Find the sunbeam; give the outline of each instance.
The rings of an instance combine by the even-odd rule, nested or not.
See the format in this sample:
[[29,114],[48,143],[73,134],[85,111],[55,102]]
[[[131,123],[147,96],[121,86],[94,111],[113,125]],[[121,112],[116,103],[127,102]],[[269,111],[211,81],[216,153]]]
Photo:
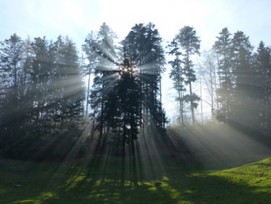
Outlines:
[[[179,132],[171,133],[174,139],[178,141],[178,137],[182,142],[182,146],[186,148],[189,153],[205,167],[209,169],[212,168],[229,168],[246,163],[256,161],[265,157],[271,154],[271,151],[269,147],[256,138],[253,138],[235,129],[222,124],[208,124],[203,127],[199,127],[195,128],[191,127],[187,127],[183,129],[179,129]],[[176,144],[176,141],[171,142]]]
[[100,50],[103,57],[109,61],[115,64],[117,64],[118,60],[114,54],[111,53],[113,52],[103,46],[99,45],[101,44],[95,43],[93,44]]

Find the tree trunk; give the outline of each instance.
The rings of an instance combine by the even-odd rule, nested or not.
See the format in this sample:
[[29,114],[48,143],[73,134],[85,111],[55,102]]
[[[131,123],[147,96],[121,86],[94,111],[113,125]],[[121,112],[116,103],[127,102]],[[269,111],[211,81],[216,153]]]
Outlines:
[[192,96],[192,85],[190,80],[189,85],[189,89],[191,98],[190,99],[191,114],[192,120],[192,125],[194,126],[195,123],[194,110]]

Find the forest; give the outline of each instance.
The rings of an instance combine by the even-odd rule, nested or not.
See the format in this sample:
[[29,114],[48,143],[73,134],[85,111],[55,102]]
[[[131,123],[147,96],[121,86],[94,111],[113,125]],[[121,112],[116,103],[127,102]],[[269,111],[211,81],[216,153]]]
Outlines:
[[[116,33],[104,22],[98,30],[86,33],[83,45],[78,45],[68,36],[59,35],[57,39],[47,39],[46,36],[23,39],[15,33],[0,42],[0,203],[172,203],[268,203],[270,199],[270,158],[271,106],[271,47],[260,41],[256,48],[250,42],[249,37],[242,31],[231,33],[226,26],[217,35],[210,50],[201,51],[201,39],[194,27],[186,26],[179,29],[174,38],[167,42],[161,37],[154,23],[135,24],[124,39],[119,40]],[[162,87],[169,84],[174,91],[173,101],[175,106],[176,122],[168,118],[164,107],[167,102]],[[203,103],[207,104],[208,119],[203,118]],[[171,79],[170,83],[162,79],[166,75]]]
[[[256,48],[250,43],[249,38],[241,30],[232,34],[227,28],[223,28],[217,37],[210,50],[200,54],[200,38],[197,34],[195,28],[188,26],[182,27],[171,42],[164,42],[154,24],[136,24],[121,42],[107,24],[103,23],[97,32],[91,31],[87,36],[79,52],[77,46],[68,36],[64,37],[60,35],[56,40],[50,40],[43,37],[28,38],[24,40],[19,36],[15,34],[0,42],[0,155],[9,158],[37,160],[62,160],[73,151],[74,157],[78,158],[110,151],[110,154],[117,156],[134,155],[138,150],[140,142],[151,137],[166,141],[168,129],[170,125],[162,105],[162,77],[166,69],[170,69],[170,77],[176,93],[175,100],[177,107],[178,120],[176,128],[193,127],[199,123],[195,118],[195,111],[201,100],[207,100],[194,91],[194,87],[198,80],[197,74],[199,69],[208,90],[209,105],[212,118],[253,137],[269,141],[271,113],[271,48],[262,42]],[[194,62],[195,57],[200,57],[200,62]]]

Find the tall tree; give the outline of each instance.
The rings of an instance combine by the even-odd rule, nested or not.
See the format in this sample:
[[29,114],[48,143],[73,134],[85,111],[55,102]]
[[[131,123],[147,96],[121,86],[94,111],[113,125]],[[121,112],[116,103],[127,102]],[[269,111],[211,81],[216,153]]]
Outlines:
[[266,133],[270,132],[270,127],[271,113],[270,108],[271,102],[270,97],[271,99],[271,49],[268,47],[261,41],[258,46],[256,53],[254,54],[253,61],[253,69],[255,73],[253,83],[254,81],[254,87],[256,88],[255,92],[256,104],[255,104],[257,109],[256,118],[258,123],[258,127],[262,132]]
[[217,89],[217,93],[218,101],[220,105],[219,109],[217,113],[217,118],[220,120],[227,122],[231,116],[232,110],[231,111],[231,106],[233,99],[233,88],[234,82],[233,69],[232,42],[231,35],[227,28],[223,28],[218,37],[217,36],[217,40],[213,46],[213,48],[218,57],[218,68],[219,84],[219,88]]
[[20,92],[20,86],[22,73],[23,69],[22,58],[22,52],[21,52],[23,45],[23,41],[18,35],[14,34],[9,37],[10,38],[1,43],[0,54],[0,61],[1,65],[0,69],[1,79],[1,84],[2,88],[1,95],[0,107],[2,106],[0,122],[4,127],[1,129],[3,130],[2,135],[9,135],[15,137],[20,132],[22,112],[21,101],[22,96],[24,92]]
[[116,64],[120,63],[117,56],[116,39],[117,39],[116,35],[109,27],[109,26],[103,23],[100,28],[99,32],[96,34],[92,32],[92,33],[88,35],[83,46],[83,49],[87,57],[88,61],[88,71],[92,70],[94,76],[92,88],[90,92],[90,99],[89,101],[91,105],[92,111],[91,117],[93,122],[93,130],[99,130],[99,136],[97,148],[98,149],[105,143],[106,137],[104,137],[104,133],[110,131],[111,125],[115,124],[115,122],[110,120],[114,119],[115,110],[110,110],[113,112],[108,111],[108,106],[116,100],[110,97],[115,94],[112,94],[115,90],[116,85],[118,76],[119,76]]
[[95,67],[98,65],[99,61],[99,54],[97,53],[96,44],[94,44],[98,41],[98,37],[96,32],[95,34],[93,31],[89,33],[85,40],[85,42],[82,46],[82,50],[83,50],[87,60],[87,62],[86,63],[83,56],[83,73],[86,75],[88,75],[88,81],[86,95],[86,116],[89,116],[89,110],[91,90],[90,88],[91,84],[91,77],[92,75],[95,71]]
[[50,78],[53,72],[53,60],[50,56],[50,46],[48,41],[44,38],[39,37],[34,39],[32,46],[35,57],[33,61],[31,76],[31,80],[33,84],[31,88],[32,101],[33,105],[32,114],[32,119],[35,123],[36,131],[41,134],[43,130],[43,124],[49,109],[48,105],[52,102],[49,100],[54,93],[50,92],[51,79]]
[[[136,24],[131,30],[127,36],[122,42],[124,55],[124,65],[128,67],[123,69],[129,71],[123,73],[123,85],[120,89],[125,88],[121,93],[125,93],[125,101],[124,105],[127,106],[124,110],[124,121],[128,122],[127,126],[129,130],[124,127],[124,133],[128,137],[123,139],[126,139],[129,148],[126,151],[135,156],[136,138],[140,127],[143,134],[140,135],[142,141],[146,140],[146,136],[145,133],[151,130],[164,130],[166,120],[164,112],[162,108],[161,94],[161,74],[164,70],[165,59],[164,55],[164,51],[161,45],[162,40],[154,24],[150,23],[148,24]],[[131,163],[132,175],[136,177],[138,173],[136,171],[136,158],[132,157]],[[125,154],[125,149],[123,147],[123,155]],[[152,132],[151,135],[155,136]]]
[[142,109],[142,121],[144,120],[144,126],[154,125],[156,127],[163,129],[166,121],[165,115],[162,108],[161,97],[161,74],[164,70],[165,59],[164,52],[161,44],[162,40],[154,24],[150,23],[146,25],[140,24],[136,24],[129,33],[123,42],[124,57],[130,59],[131,63],[135,65],[139,70],[139,78],[141,90],[142,94],[144,91],[144,96],[141,107]]
[[175,58],[169,62],[172,68],[170,73],[170,77],[173,81],[173,85],[176,90],[178,94],[178,97],[175,99],[179,101],[179,120],[180,124],[184,125],[184,94],[186,90],[184,82],[185,80],[184,72],[182,64],[183,62],[180,58],[180,57],[182,54],[179,50],[178,44],[174,39],[168,46],[169,52],[167,52],[171,55],[174,55]]
[[190,102],[190,106],[192,122],[194,125],[195,121],[195,117],[194,110],[197,106],[197,102],[200,98],[194,93],[193,92],[192,83],[196,81],[196,78],[195,71],[193,68],[193,63],[191,59],[194,54],[200,54],[199,50],[200,48],[200,42],[199,38],[196,34],[196,30],[192,27],[188,26],[184,26],[179,32],[174,39],[180,49],[182,53],[183,59],[182,58],[183,66],[183,71],[185,78],[185,82],[188,86],[189,90],[189,93],[183,98],[186,100]]
[[232,50],[233,54],[232,56],[233,62],[234,90],[233,95],[234,99],[233,104],[233,111],[232,116],[235,123],[239,123],[241,126],[246,128],[254,126],[255,120],[247,116],[253,115],[253,111],[255,108],[253,97],[253,88],[254,86],[252,82],[254,77],[252,71],[252,54],[253,48],[249,41],[249,39],[243,32],[239,31],[234,34],[232,41]]
[[55,56],[54,67],[55,71],[54,76],[53,83],[57,91],[58,91],[57,98],[59,109],[59,114],[61,114],[63,119],[73,120],[74,119],[82,114],[83,106],[82,101],[83,103],[84,90],[81,70],[80,70],[77,51],[74,43],[67,37],[64,40],[60,35],[57,40],[54,44],[54,51],[55,49],[54,58]]
[[95,67],[95,76],[94,78],[91,99],[92,108],[96,111],[96,116],[100,133],[99,142],[103,138],[109,140],[106,137],[113,133],[113,141],[119,141],[123,156],[127,153],[126,145],[130,146],[128,151],[135,152],[134,141],[137,137],[140,128],[155,127],[163,129],[166,120],[161,101],[161,74],[165,60],[164,53],[161,43],[161,39],[157,30],[153,24],[142,25],[144,24],[135,25],[122,43],[123,48],[122,53],[114,41],[114,33],[103,23],[96,39],[92,37],[88,38],[84,46],[87,55],[91,56],[97,60]]

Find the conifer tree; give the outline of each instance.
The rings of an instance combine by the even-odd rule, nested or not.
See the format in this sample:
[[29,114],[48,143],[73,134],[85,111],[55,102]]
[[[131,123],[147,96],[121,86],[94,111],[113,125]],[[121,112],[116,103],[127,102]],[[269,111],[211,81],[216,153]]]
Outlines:
[[256,98],[256,102],[255,105],[257,110],[255,115],[256,117],[258,128],[262,132],[266,134],[270,131],[270,127],[271,113],[270,109],[271,103],[270,97],[271,99],[271,49],[268,47],[261,41],[258,46],[256,52],[253,57],[253,69],[254,73],[255,73],[253,82],[254,88],[254,98]]
[[232,95],[234,97],[232,109],[232,119],[235,124],[239,123],[238,125],[244,128],[250,128],[254,127],[255,121],[252,117],[247,116],[253,115],[255,107],[253,96],[253,78],[254,78],[252,70],[252,52],[253,48],[249,41],[249,39],[243,32],[239,31],[234,34],[232,41],[232,47],[233,73],[234,79],[233,81],[234,87]]
[[193,92],[192,83],[196,81],[196,78],[195,71],[193,68],[193,63],[191,59],[194,54],[200,54],[199,50],[200,48],[200,41],[198,36],[196,36],[196,30],[192,27],[188,26],[184,26],[179,32],[173,40],[172,43],[177,45],[175,45],[175,48],[170,52],[182,56],[182,72],[176,73],[174,73],[175,79],[177,76],[177,74],[182,76],[178,76],[180,80],[183,76],[184,77],[184,81],[188,86],[189,93],[184,96],[183,96],[181,100],[184,100],[190,103],[191,116],[193,125],[195,122],[195,117],[194,110],[197,106],[197,101],[201,98],[194,93]]
[[213,48],[218,57],[218,67],[219,87],[217,93],[218,101],[220,105],[219,109],[217,113],[217,118],[220,120],[227,122],[231,116],[232,112],[233,95],[233,88],[234,82],[233,69],[232,42],[231,35],[227,28],[223,28],[218,37],[217,36],[217,40],[214,45]]

